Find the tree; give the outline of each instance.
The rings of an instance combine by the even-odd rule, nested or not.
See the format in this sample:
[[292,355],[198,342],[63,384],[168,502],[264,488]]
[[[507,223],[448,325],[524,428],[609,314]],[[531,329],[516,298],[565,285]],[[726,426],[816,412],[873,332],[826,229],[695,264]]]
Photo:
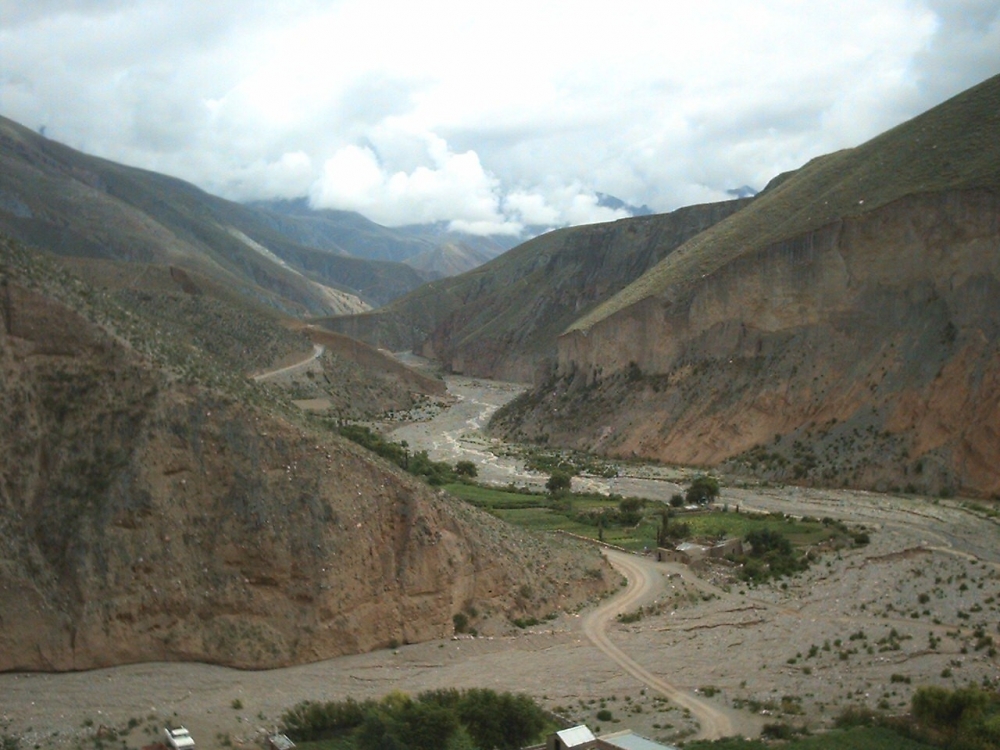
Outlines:
[[694,479],[686,492],[686,499],[688,503],[703,505],[712,502],[719,494],[719,484],[717,479],[706,475],[702,475]]
[[669,520],[671,516],[671,511],[667,508],[663,508],[658,512],[661,517],[661,522],[657,534],[657,545],[660,547],[666,547],[669,543]]
[[474,478],[478,476],[478,469],[473,461],[463,460],[457,462],[455,466],[455,474],[460,477]]
[[458,709],[461,720],[477,747],[484,749],[515,750],[531,743],[543,729],[546,722],[544,714],[534,701],[526,695],[506,693],[498,694],[488,689],[470,689],[464,693]]
[[643,499],[635,497],[623,498],[619,503],[619,513],[622,524],[636,524],[642,519],[642,509],[646,503]]
[[751,545],[754,557],[762,557],[771,551],[781,555],[789,555],[793,552],[791,542],[778,531],[767,528],[751,530],[744,539]]
[[546,487],[549,492],[554,495],[570,489],[571,485],[571,475],[564,471],[555,469],[552,473],[546,483]]

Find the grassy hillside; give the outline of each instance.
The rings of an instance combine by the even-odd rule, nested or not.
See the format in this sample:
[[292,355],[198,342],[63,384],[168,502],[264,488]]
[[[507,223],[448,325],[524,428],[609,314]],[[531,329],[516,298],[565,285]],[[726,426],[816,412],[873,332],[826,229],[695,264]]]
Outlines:
[[685,287],[739,257],[851,216],[871,211],[908,195],[957,189],[1000,188],[1000,76],[996,76],[858,147],[819,157],[796,172],[774,180],[751,206],[691,240],[624,290],[573,324],[572,329],[585,329],[646,297],[660,294],[671,288],[681,295]]
[[43,137],[9,120],[0,119],[0,165],[6,178],[0,197],[0,229],[20,240],[63,255],[179,265],[225,283],[247,295],[289,312],[331,312],[328,301],[334,290],[355,295],[376,306],[417,287],[424,279],[408,265],[344,257],[341,253],[307,247],[290,240],[271,226],[268,217],[253,209],[212,196],[181,180],[95,158]]

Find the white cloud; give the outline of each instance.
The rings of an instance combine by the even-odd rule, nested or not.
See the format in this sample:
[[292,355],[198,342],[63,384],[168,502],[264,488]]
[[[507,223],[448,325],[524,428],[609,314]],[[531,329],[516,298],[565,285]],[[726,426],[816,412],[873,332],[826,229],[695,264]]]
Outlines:
[[821,153],[857,144],[1000,70],[1000,2],[993,0],[815,0],[806,12],[794,1],[703,0],[696,4],[620,0],[613,10],[561,0],[470,4],[456,0],[289,0],[278,5],[260,0],[0,0],[0,106],[3,114],[89,152],[189,179],[207,189],[237,199],[309,194],[316,204],[356,209],[380,222],[451,221],[479,232],[510,232],[519,227],[616,218],[596,201],[597,190],[661,210],[724,197],[726,189],[747,183],[760,189],[768,179]]
[[499,209],[500,187],[498,180],[484,170],[475,152],[452,153],[442,139],[429,135],[425,138],[429,166],[419,166],[411,171],[387,172],[371,148],[353,145],[343,147],[325,162],[322,174],[310,190],[311,204],[316,207],[359,211],[375,221],[389,226],[446,221],[461,221],[465,231],[484,234],[489,227],[507,233],[512,233]]

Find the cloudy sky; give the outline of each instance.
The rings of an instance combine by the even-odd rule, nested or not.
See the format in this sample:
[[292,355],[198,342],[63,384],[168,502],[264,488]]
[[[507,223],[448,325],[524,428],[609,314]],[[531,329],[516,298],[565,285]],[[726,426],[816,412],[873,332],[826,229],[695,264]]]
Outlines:
[[759,189],[777,173],[800,166],[812,156],[860,143],[1000,71],[1000,0],[701,0],[531,1],[401,0],[0,0],[0,113],[86,152],[182,177],[216,194],[239,200],[309,196],[314,206],[356,210],[386,226],[450,220],[455,228],[480,233],[517,233],[524,225],[581,223],[616,218],[615,211],[597,205],[597,191],[661,211],[726,197],[725,190],[747,184]]

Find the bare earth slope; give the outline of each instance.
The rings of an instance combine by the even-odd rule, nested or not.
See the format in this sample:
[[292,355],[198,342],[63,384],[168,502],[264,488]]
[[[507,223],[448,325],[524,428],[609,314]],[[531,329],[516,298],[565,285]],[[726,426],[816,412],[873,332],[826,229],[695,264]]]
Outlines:
[[560,339],[557,377],[501,415],[498,424],[508,432],[616,454],[707,466],[728,460],[770,478],[849,486],[992,494],[1000,491],[1000,271],[1000,76],[859,147],[824,157],[775,182],[748,207],[686,243],[638,281],[577,322]]
[[387,306],[368,314],[327,319],[322,324],[348,335],[395,350],[412,348],[437,359],[456,373],[530,383],[538,367],[549,368],[555,361],[557,336],[580,315],[608,299],[687,240],[748,204],[748,200],[736,200],[683,208],[669,214],[631,218],[609,223],[563,229],[544,234],[465,274],[429,284]]
[[0,670],[68,670],[148,660],[198,660],[243,667],[270,667],[365,651],[394,642],[415,642],[450,634],[453,615],[466,606],[497,615],[540,614],[583,600],[607,585],[584,572],[601,565],[595,552],[547,547],[481,513],[438,494],[357,447],[304,426],[242,376],[193,377],[199,368],[175,360],[169,341],[161,344],[137,317],[27,250],[5,240],[0,243],[0,451],[5,458],[0,467]]

